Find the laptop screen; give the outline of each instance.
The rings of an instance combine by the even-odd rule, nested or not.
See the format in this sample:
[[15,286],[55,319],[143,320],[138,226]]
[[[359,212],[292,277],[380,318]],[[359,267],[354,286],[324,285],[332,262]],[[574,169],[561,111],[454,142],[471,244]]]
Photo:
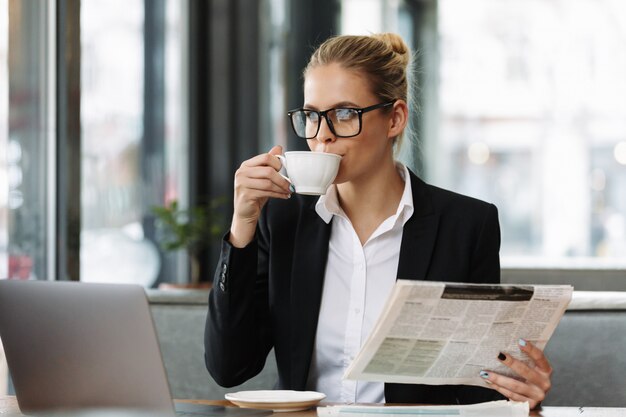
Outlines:
[[19,405],[22,411],[26,413],[43,410],[105,408],[139,409],[173,413],[173,408],[166,375],[144,289],[136,285],[92,284],[71,282],[15,281],[0,281],[0,332]]

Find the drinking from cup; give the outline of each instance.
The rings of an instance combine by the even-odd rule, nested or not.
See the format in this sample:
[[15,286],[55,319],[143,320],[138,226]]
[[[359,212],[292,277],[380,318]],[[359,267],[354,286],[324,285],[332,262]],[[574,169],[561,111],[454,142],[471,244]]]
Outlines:
[[305,151],[292,151],[278,156],[283,166],[282,172],[295,187],[296,193],[308,195],[321,195],[325,194],[328,188],[333,182],[337,175],[341,158],[341,156],[329,153]]

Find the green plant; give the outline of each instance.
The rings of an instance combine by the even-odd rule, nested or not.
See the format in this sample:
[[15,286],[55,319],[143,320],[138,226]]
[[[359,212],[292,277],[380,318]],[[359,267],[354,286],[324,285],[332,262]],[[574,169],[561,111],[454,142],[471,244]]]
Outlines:
[[218,197],[211,200],[208,204],[196,206],[186,209],[181,209],[177,200],[170,201],[169,205],[152,207],[152,211],[156,217],[157,240],[162,248],[167,251],[186,250],[190,259],[191,269],[191,284],[197,284],[200,278],[199,257],[201,251],[209,246],[211,242],[220,237],[224,230],[224,218],[221,209],[225,202],[225,197]]

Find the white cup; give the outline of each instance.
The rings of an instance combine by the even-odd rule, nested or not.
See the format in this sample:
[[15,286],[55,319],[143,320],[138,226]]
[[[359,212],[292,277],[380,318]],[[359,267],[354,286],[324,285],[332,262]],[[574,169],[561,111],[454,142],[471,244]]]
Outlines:
[[294,151],[287,152],[283,155],[277,155],[283,166],[281,172],[295,187],[296,193],[308,195],[321,195],[325,194],[328,188],[333,182],[337,175],[341,159],[341,156],[329,153],[305,151]]

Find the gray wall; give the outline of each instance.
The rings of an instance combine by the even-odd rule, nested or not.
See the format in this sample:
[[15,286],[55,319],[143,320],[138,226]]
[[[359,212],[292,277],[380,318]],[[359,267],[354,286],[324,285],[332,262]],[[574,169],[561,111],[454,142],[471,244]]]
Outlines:
[[204,328],[207,311],[207,303],[208,291],[155,291],[149,293],[151,309],[173,397],[179,399],[223,399],[225,393],[243,390],[273,389],[277,379],[276,364],[272,351],[268,357],[265,369],[256,377],[238,387],[230,388],[222,388],[214,382],[206,369],[204,361]]

